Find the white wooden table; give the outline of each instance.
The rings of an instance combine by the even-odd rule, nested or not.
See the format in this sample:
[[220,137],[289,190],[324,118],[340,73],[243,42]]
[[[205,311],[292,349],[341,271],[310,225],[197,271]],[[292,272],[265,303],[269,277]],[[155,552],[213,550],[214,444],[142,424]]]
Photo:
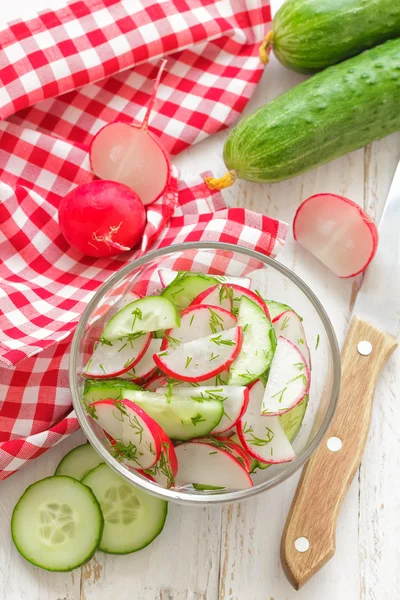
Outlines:
[[[20,557],[10,540],[10,517],[13,507],[27,485],[52,473],[59,460],[68,450],[85,440],[79,432],[0,485],[0,600],[191,600],[394,600],[400,597],[400,414],[399,390],[400,386],[400,351],[391,358],[378,386],[369,441],[362,465],[345,501],[339,520],[336,556],[299,592],[295,592],[285,578],[279,562],[280,537],[297,482],[298,475],[271,491],[241,504],[211,508],[191,508],[170,504],[166,528],[154,543],[139,553],[117,557],[100,553],[80,570],[65,574],[49,573],[31,566]],[[349,197],[364,207],[372,217],[380,217],[396,164],[400,157],[400,132],[298,178],[278,184],[264,185],[240,182],[224,193],[232,206],[244,206],[291,223],[296,208],[303,199],[317,192],[335,192]],[[308,283],[326,307],[342,345],[361,279],[340,280],[297,245],[290,236],[280,259]],[[226,133],[220,133],[189,150],[174,161],[184,171],[197,172],[212,168],[218,176],[224,172],[221,152]],[[302,76],[289,72],[272,59],[258,88],[246,111],[250,112],[302,80]],[[14,0],[10,3],[1,2],[0,17],[2,21],[48,6],[59,6],[60,0]]]

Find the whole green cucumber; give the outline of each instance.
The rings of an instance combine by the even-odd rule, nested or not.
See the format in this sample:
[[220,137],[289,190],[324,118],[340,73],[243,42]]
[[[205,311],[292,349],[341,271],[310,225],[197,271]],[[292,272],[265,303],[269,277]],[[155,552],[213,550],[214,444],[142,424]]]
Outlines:
[[226,141],[224,149],[224,161],[231,173],[220,180],[208,180],[209,187],[227,187],[236,177],[257,182],[275,182],[296,176],[400,129],[400,39],[389,41],[348,60],[328,68],[293,88],[241,121],[232,131]]
[[278,11],[273,21],[273,44],[274,52],[280,62],[289,68],[299,72],[312,73],[342,61],[378,44],[400,36],[400,0],[287,0]]

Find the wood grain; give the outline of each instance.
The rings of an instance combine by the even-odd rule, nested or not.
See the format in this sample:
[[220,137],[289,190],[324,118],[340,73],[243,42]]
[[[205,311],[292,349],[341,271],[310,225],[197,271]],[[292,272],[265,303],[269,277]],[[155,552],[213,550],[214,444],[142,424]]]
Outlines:
[[[335,416],[331,425],[321,445],[304,469],[287,520],[281,543],[281,561],[286,574],[295,589],[301,588],[334,554],[336,545],[336,527],[339,510],[352,480],[361,462],[369,431],[374,394],[380,371],[398,344],[395,339],[355,316],[352,321],[342,353],[342,388]],[[356,348],[363,339],[372,343],[372,353],[367,356],[361,355]],[[295,541],[303,536],[308,539],[310,546],[306,552],[298,552],[295,547]],[[332,437],[338,437],[342,442],[342,448],[335,453],[328,449],[327,442]]]

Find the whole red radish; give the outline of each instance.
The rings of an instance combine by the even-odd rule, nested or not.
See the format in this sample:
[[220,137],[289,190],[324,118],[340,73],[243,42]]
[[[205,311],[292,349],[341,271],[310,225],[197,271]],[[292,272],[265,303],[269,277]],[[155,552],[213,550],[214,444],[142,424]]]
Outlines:
[[61,201],[59,209],[59,223],[61,231],[67,241],[72,247],[86,255],[96,257],[114,256],[132,248],[140,241],[145,227],[146,219],[146,212],[140,199],[128,186],[112,181],[102,181],[96,180],[89,183],[80,185],[66,195]]

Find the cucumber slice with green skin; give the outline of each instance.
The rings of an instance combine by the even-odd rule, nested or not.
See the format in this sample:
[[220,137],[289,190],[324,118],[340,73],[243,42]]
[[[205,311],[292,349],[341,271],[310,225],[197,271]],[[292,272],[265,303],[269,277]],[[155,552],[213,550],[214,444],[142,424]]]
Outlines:
[[227,285],[227,287],[232,289],[232,298],[233,306],[232,311],[236,316],[239,312],[240,304],[242,297],[245,297],[252,301],[260,307],[266,315],[269,320],[271,320],[268,308],[265,302],[261,296],[251,290],[238,285]]
[[241,350],[239,355],[230,367],[230,376],[228,381],[228,385],[245,385],[259,378],[269,367],[272,361],[274,355],[276,344],[276,338],[274,329],[271,322],[260,305],[255,303],[247,297],[242,296],[240,303],[238,321],[238,326],[241,326],[243,331],[243,341]]
[[99,548],[104,552],[114,554],[127,554],[138,551],[151,543],[161,532],[164,526],[167,514],[168,506],[167,502],[146,493],[128,483],[105,464],[102,464],[87,474],[82,482],[92,490],[100,505],[104,516],[104,529]]
[[[291,307],[287,305],[273,300],[268,300],[266,299],[264,300],[268,308],[270,315],[271,320],[274,320],[274,318],[286,311],[291,311],[295,312]],[[303,318],[298,315],[299,318],[302,322]]]
[[[205,275],[205,274],[194,272],[180,271],[176,271],[168,269],[160,269],[158,272],[162,285],[165,287],[171,284],[175,280],[178,275],[187,274],[194,276],[197,275]],[[250,288],[251,282],[250,278],[246,277],[239,277],[218,275],[212,274],[214,275],[206,275],[216,279],[221,282],[230,283],[234,283],[242,286],[246,288]]]
[[[171,301],[177,308],[180,311],[189,306],[196,296],[206,289],[219,283],[217,279],[211,276],[200,274],[194,274],[186,272],[179,272],[172,282],[163,291],[161,296]],[[170,328],[175,326],[179,327],[179,323],[176,325],[158,327],[160,329]]]
[[104,379],[121,375],[130,369],[142,359],[146,352],[151,341],[151,333],[139,335],[131,339],[123,338],[111,341],[102,339],[95,343],[93,354],[84,368],[82,374],[83,376]]
[[54,474],[55,475],[66,475],[80,481],[88,472],[103,462],[102,458],[99,455],[89,443],[85,443],[73,449],[65,455],[58,465]]
[[128,342],[140,333],[148,332],[175,327],[179,327],[180,323],[179,313],[173,303],[169,301],[166,297],[158,296],[148,296],[127,305],[116,313],[105,326],[101,338],[109,341],[118,340]]
[[161,350],[165,350],[168,348],[174,349],[181,343],[185,343],[230,329],[235,327],[237,323],[237,319],[228,311],[218,306],[200,305],[195,305],[183,310],[180,315],[181,319],[181,323],[179,328],[170,329],[165,332]]
[[223,490],[225,489],[224,487],[216,486],[210,486],[199,484],[193,483],[192,485],[194,489],[198,490],[199,491],[219,490]]
[[141,388],[134,383],[123,379],[114,378],[106,380],[90,379],[85,382],[82,401],[86,411],[93,419],[96,419],[96,413],[89,405],[99,400],[110,399],[122,400],[124,390],[140,390]]
[[232,302],[233,292],[230,287],[224,284],[220,284],[211,287],[205,290],[195,297],[190,306],[200,305],[198,304],[204,305],[219,306],[232,313]]
[[100,506],[95,496],[90,489],[75,479],[65,476],[53,476],[41,480],[28,487],[15,506],[11,520],[11,533],[14,544],[21,555],[32,564],[50,571],[70,571],[86,563],[95,553],[102,537],[104,521]]

